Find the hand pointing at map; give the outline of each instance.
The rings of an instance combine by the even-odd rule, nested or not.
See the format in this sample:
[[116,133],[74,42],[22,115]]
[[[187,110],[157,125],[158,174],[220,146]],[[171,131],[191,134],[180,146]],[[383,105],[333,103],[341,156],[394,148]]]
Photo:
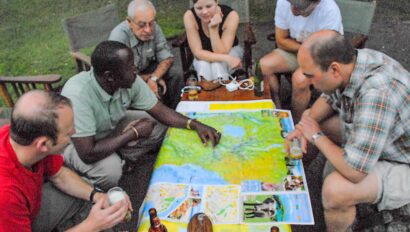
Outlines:
[[199,122],[195,120],[192,120],[191,124],[190,122],[191,128],[191,129],[196,130],[202,142],[206,147],[209,141],[211,141],[213,147],[215,147],[219,142],[221,137],[221,133],[215,129]]

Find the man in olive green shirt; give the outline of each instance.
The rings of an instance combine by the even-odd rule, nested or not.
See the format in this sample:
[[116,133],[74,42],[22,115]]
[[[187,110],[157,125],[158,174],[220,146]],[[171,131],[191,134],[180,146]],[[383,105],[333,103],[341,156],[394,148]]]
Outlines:
[[132,162],[142,155],[158,149],[168,126],[191,129],[196,130],[205,145],[209,139],[214,146],[219,142],[220,134],[214,129],[194,120],[189,119],[162,104],[155,96],[144,81],[138,76],[134,63],[134,56],[132,50],[122,43],[115,41],[104,41],[97,46],[91,57],[92,70],[78,74],[67,81],[61,94],[71,99],[73,106],[76,133],[72,137],[72,144],[67,147],[64,153],[65,159],[65,164],[73,169],[96,185],[105,190],[117,185],[122,173],[123,159]]
[[125,44],[132,49],[134,56],[134,63],[137,68],[138,72],[142,78],[148,85],[158,98],[162,100],[168,107],[175,108],[180,98],[180,91],[183,86],[181,74],[179,77],[172,67],[174,59],[169,47],[160,27],[155,20],[156,12],[152,3],[147,0],[133,0],[129,3],[128,10],[128,15],[127,19],[114,28],[109,37],[109,40],[117,41]]

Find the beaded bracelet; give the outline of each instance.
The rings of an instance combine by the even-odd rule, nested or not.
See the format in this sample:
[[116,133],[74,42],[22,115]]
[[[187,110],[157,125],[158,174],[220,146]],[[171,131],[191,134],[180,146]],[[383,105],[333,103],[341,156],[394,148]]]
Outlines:
[[186,128],[190,130],[191,130],[190,123],[191,125],[192,119],[188,119],[186,124]]
[[134,132],[136,136],[136,140],[137,139],[139,138],[139,134],[136,128],[132,126],[131,127],[131,128]]

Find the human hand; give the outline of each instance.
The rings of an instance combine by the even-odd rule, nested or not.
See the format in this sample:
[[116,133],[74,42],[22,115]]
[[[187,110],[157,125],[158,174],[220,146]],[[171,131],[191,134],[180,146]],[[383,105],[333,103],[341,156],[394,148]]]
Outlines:
[[150,79],[148,79],[147,82],[147,84],[154,93],[159,100],[160,98],[158,91],[158,86],[157,82],[154,81]]
[[204,145],[207,147],[209,139],[211,142],[213,147],[220,143],[219,142],[221,137],[221,133],[215,129],[199,122],[195,120],[192,120],[191,124],[191,128],[197,131],[197,133],[201,140]]
[[163,79],[159,79],[157,82],[157,85],[160,85],[162,87],[163,91],[161,94],[164,95],[165,95],[165,94],[167,90],[165,81]]
[[300,141],[300,143],[303,154],[306,154],[307,152],[307,141],[303,134],[300,130],[297,129],[288,134],[285,140],[285,144],[286,150],[288,157],[290,154],[290,150],[291,144],[293,139],[299,139]]
[[218,26],[222,21],[222,18],[223,14],[219,6],[218,5],[217,11],[213,17],[211,19],[208,25],[209,28],[214,28]]
[[321,131],[319,124],[311,117],[309,115],[305,115],[301,120],[296,126],[296,128],[302,132],[304,137],[310,142],[312,143],[312,136],[317,133]]
[[108,204],[108,198],[99,198],[91,209],[90,213],[84,222],[86,226],[88,231],[100,231],[105,230],[111,228],[124,220],[128,210],[128,204],[124,201],[120,201],[115,204],[111,206],[105,207],[103,206]]
[[132,121],[123,129],[123,133],[128,130],[133,130],[132,127],[136,129],[138,133],[138,138],[135,139],[141,138],[145,138],[149,137],[152,132],[153,129],[156,124],[156,122],[147,118],[143,118],[141,119]]
[[128,195],[125,191],[124,193],[125,197],[125,200],[128,206],[128,210],[131,212],[133,212],[134,211],[132,205],[132,204]]
[[93,203],[95,203],[100,200],[104,201],[103,202],[103,203],[102,207],[105,208],[109,207],[109,203],[107,194],[105,193],[100,192],[96,192],[93,198]]
[[228,58],[227,62],[229,66],[231,69],[238,68],[242,67],[242,62],[241,58],[233,56],[228,56]]

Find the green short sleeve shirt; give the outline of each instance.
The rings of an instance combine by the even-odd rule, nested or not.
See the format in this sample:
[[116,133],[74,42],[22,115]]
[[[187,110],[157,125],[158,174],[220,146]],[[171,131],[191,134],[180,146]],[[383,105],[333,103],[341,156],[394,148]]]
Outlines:
[[82,72],[69,79],[62,90],[62,94],[70,99],[73,105],[75,125],[76,132],[72,137],[82,137],[95,136],[97,140],[102,139],[112,132],[120,120],[124,117],[127,110],[132,109],[142,110],[146,111],[152,109],[158,101],[154,94],[140,77],[138,76],[130,89],[119,89],[111,96],[101,88],[94,76],[93,70],[86,72]]
[[168,45],[165,37],[160,27],[155,23],[154,35],[152,39],[144,42],[137,39],[135,35],[130,28],[127,21],[123,21],[113,29],[109,37],[109,40],[117,41],[123,43],[131,48],[134,54],[134,63],[138,70],[141,71],[147,68],[153,61],[158,63],[173,56],[170,49]]

